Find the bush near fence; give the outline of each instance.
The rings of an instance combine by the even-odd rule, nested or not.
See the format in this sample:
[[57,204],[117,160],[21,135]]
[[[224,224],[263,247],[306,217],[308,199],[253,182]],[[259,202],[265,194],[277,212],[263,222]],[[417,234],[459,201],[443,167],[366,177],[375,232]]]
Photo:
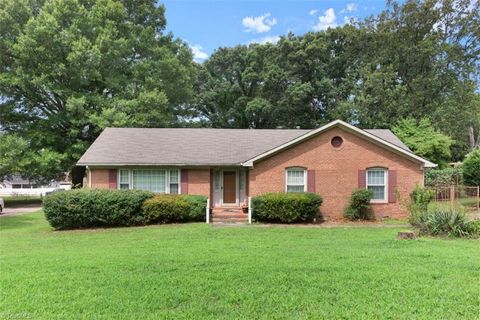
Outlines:
[[411,221],[412,225],[418,228],[421,234],[436,236],[465,237],[478,237],[480,233],[480,221],[468,221],[466,218],[466,214],[462,207],[435,204],[428,207],[428,210],[424,211],[417,215],[415,220]]
[[42,197],[40,196],[30,196],[17,195],[13,196],[1,196],[2,199],[4,199],[5,206],[10,208],[13,207],[18,207],[26,205],[35,205],[33,204],[40,205],[42,202]]
[[425,186],[432,187],[448,187],[454,185],[463,185],[463,173],[461,167],[453,167],[455,168],[434,169],[430,169],[425,172]]

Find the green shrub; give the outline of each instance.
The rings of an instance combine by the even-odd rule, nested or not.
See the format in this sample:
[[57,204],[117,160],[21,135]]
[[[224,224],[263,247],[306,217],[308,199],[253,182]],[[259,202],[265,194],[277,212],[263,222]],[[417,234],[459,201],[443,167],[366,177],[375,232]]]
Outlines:
[[426,212],[430,203],[435,197],[435,191],[427,188],[423,188],[416,185],[415,189],[411,192],[411,202],[409,205],[409,219],[410,223],[415,224],[419,214],[423,212]]
[[448,236],[459,237],[478,236],[480,231],[478,223],[474,221],[467,221],[465,217],[465,212],[459,207],[451,207],[447,205],[439,206],[431,206],[427,211],[419,213],[416,222],[414,226],[420,229],[420,233],[435,236]]
[[198,195],[182,195],[182,196],[190,205],[190,207],[188,221],[203,221],[207,218],[205,216],[206,214],[206,206],[207,198],[206,196]]
[[159,195],[147,200],[146,200],[143,206],[143,210],[145,217],[146,223],[167,223],[178,222],[201,221],[205,219],[207,197],[203,196],[187,195]]
[[305,222],[313,220],[317,215],[319,211],[319,208],[323,201],[322,197],[314,193],[270,193],[252,198],[252,210],[253,208],[252,217],[258,221],[284,223]]
[[453,167],[455,168],[434,169],[430,169],[425,172],[425,186],[434,187],[447,187],[453,185],[459,185],[463,183],[463,173],[461,167]]
[[42,197],[40,196],[17,195],[11,195],[13,196],[1,197],[5,200],[4,201],[6,207],[12,207],[28,205],[35,204],[41,204],[42,202]]
[[371,207],[370,202],[373,196],[373,192],[371,190],[363,189],[357,189],[352,192],[350,199],[348,207],[344,211],[344,217],[350,220],[357,220],[359,219],[363,220],[367,220],[372,218]]
[[75,190],[64,191],[53,193],[45,197],[43,203],[46,218],[52,227],[59,229],[124,226],[145,224],[142,208],[143,201],[154,196],[152,192],[136,190],[110,190],[106,189],[102,190],[75,189]]
[[480,148],[477,148],[469,154],[464,161],[462,167],[465,185],[474,186],[480,186]]

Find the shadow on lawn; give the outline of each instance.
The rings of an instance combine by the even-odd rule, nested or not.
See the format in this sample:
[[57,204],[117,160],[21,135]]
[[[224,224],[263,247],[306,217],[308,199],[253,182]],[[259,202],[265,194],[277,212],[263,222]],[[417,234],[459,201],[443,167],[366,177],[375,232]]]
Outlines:
[[38,226],[41,217],[43,217],[43,212],[36,212],[32,214],[25,214],[13,216],[8,216],[0,218],[0,231],[4,231],[24,228],[25,227],[31,227]]

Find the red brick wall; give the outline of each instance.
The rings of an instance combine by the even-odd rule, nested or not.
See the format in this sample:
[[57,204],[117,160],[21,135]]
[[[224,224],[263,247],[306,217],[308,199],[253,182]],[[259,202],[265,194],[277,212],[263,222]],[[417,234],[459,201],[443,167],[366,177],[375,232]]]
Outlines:
[[109,187],[109,169],[90,169],[91,177],[91,187],[93,188],[104,189],[108,189]]
[[188,193],[195,195],[204,195],[210,198],[210,169],[188,169]]
[[[358,187],[358,170],[363,170],[370,167],[384,167],[397,172],[397,189],[402,199],[408,199],[409,195],[416,183],[423,186],[423,171],[420,164],[412,161],[338,128],[334,128],[311,139],[271,157],[256,163],[249,173],[250,180],[249,185],[250,196],[258,195],[269,192],[285,192],[285,169],[292,166],[304,167],[310,170],[315,170],[315,191],[323,196],[324,201],[320,209],[325,219],[337,219],[342,217],[342,213],[347,204],[351,192]],[[374,215],[378,218],[389,216],[402,216],[407,214],[406,210],[397,200],[395,203],[379,204],[373,204]],[[343,137],[343,145],[335,150],[330,143],[331,138],[337,135]]]
[[[188,194],[200,195],[204,195],[210,197],[210,169],[188,169]],[[109,182],[109,169],[91,169],[91,178],[92,188],[104,189],[108,189],[110,185]]]

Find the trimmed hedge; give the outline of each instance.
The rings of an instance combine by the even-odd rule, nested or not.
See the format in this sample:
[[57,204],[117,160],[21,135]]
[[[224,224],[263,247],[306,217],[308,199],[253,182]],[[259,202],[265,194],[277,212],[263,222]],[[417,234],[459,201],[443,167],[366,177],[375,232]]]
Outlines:
[[77,189],[73,190],[57,192],[45,197],[43,202],[45,215],[51,226],[57,229],[68,229],[102,227],[113,227],[139,225],[158,223],[203,221],[205,217],[207,197],[194,195],[156,195],[150,191],[132,190],[111,190],[107,189],[99,190]]
[[152,192],[136,190],[110,190],[106,189],[100,190],[74,189],[75,190],[64,191],[53,193],[45,197],[43,203],[46,218],[52,227],[56,229],[67,229],[101,227],[108,227],[140,225],[145,223],[142,207],[145,200],[155,196]]
[[311,221],[316,217],[319,211],[319,208],[323,201],[322,197],[320,195],[313,193],[270,193],[252,198],[252,217],[258,221],[284,223],[306,222]]
[[2,197],[4,200],[6,208],[7,207],[11,208],[25,205],[40,204],[42,203],[42,197],[38,196],[33,196],[13,195],[15,196],[10,196]]
[[182,222],[203,221],[205,218],[207,196],[187,195],[160,195],[153,198],[146,200],[142,208],[145,216],[146,223],[163,223]]

